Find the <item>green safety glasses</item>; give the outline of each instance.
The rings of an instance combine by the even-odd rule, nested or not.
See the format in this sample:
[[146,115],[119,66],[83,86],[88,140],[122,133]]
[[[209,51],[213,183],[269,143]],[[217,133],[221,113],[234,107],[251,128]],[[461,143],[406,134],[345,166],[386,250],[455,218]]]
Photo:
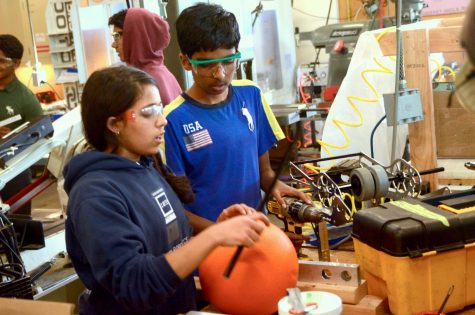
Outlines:
[[192,59],[188,58],[189,61],[193,68],[194,72],[200,75],[208,77],[215,77],[217,72],[220,67],[223,69],[223,74],[225,75],[235,70],[237,66],[238,62],[241,57],[241,52],[237,52],[234,54],[226,57],[214,59],[206,59],[200,60]]

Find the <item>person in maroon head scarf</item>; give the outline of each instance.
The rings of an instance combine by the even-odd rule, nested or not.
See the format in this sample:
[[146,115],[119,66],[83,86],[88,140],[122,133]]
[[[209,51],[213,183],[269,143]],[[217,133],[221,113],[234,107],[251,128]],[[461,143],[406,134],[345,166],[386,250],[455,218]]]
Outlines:
[[169,45],[170,41],[169,24],[160,16],[146,9],[140,8],[130,8],[119,12],[110,17],[109,24],[113,26],[113,36],[114,40],[112,46],[117,52],[121,60],[129,65],[145,71],[155,79],[159,87],[161,99],[165,106],[181,94],[182,89],[174,76],[164,64],[164,57],[163,50]]

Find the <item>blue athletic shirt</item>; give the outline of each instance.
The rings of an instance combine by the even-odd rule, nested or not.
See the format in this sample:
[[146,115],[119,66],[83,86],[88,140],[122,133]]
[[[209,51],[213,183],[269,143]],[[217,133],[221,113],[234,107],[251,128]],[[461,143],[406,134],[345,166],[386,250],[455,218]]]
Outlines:
[[228,98],[219,104],[207,105],[199,103],[184,93],[165,107],[165,116],[168,121],[165,131],[165,153],[167,165],[178,175],[186,175],[190,180],[196,197],[194,202],[186,205],[187,209],[193,213],[215,222],[223,209],[235,203],[244,203],[254,208],[259,204],[261,197],[260,190],[259,157],[268,151],[271,146],[284,137],[283,133],[261,91],[251,80],[236,80],[230,84]]

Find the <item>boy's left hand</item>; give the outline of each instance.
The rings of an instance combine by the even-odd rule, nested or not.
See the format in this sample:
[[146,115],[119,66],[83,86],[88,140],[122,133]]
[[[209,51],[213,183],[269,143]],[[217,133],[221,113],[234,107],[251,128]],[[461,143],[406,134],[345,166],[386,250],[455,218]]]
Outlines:
[[277,181],[274,188],[272,193],[274,197],[277,201],[282,207],[286,207],[285,201],[283,199],[284,196],[295,197],[303,201],[308,204],[313,204],[311,198],[307,195],[300,191],[292,187],[291,187],[280,181]]

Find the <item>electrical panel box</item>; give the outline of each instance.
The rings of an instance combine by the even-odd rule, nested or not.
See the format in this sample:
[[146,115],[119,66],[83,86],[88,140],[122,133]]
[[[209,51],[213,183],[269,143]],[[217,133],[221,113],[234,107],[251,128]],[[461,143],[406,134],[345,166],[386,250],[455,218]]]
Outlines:
[[420,92],[418,89],[408,89],[399,91],[398,98],[398,107],[396,120],[394,117],[395,94],[383,94],[385,110],[386,114],[387,126],[394,126],[396,121],[397,125],[410,123],[422,120],[423,118],[423,113]]

